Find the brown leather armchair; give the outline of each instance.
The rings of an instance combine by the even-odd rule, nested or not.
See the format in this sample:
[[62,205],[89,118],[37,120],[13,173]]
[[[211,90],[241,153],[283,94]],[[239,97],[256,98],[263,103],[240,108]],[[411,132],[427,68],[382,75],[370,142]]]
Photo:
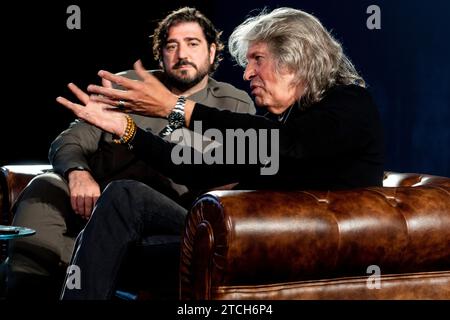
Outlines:
[[[300,191],[281,192],[273,191],[215,191],[204,195],[197,200],[187,219],[182,247],[180,273],[181,299],[450,299],[450,179],[426,175],[386,173],[383,187],[377,187],[335,192]],[[379,271],[379,279],[373,271]]]
[[[194,205],[187,219],[181,249],[180,274],[180,299],[450,299],[450,178],[435,176],[386,172],[384,186],[336,192],[300,191],[214,191],[201,196]],[[3,225],[12,221],[11,207],[23,187],[37,174],[51,168],[47,166],[6,166],[1,168],[0,183],[0,209]]]

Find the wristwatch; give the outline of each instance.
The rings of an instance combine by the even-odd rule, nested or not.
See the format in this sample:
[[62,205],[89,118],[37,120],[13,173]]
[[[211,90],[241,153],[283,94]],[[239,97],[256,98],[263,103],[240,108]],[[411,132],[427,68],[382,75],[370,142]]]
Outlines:
[[175,107],[174,107],[170,113],[167,118],[168,119],[168,123],[166,126],[159,134],[160,137],[164,137],[170,134],[174,131],[179,128],[182,128],[185,124],[185,114],[184,110],[186,101],[186,97],[184,96],[180,96],[177,100]]

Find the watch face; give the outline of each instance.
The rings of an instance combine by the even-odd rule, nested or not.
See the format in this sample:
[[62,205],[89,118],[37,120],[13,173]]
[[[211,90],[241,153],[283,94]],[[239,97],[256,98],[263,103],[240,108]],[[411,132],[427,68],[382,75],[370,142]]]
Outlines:
[[169,114],[168,119],[169,125],[176,128],[179,128],[184,126],[185,120],[184,114],[181,112],[174,111]]

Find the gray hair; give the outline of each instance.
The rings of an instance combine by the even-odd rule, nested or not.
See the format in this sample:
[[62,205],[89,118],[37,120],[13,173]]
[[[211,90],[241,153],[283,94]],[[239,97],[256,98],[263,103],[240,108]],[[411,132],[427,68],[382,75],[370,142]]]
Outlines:
[[296,74],[294,85],[304,84],[305,90],[302,99],[303,108],[322,99],[325,90],[336,84],[354,84],[365,87],[365,83],[363,79],[357,72],[353,65],[343,52],[342,46],[323,26],[317,18],[303,11],[290,8],[278,8],[269,13],[264,10],[258,15],[247,19],[235,29],[229,39],[229,51],[238,64],[245,67],[247,63],[246,53],[250,42],[265,42],[276,59],[276,73],[285,68]]

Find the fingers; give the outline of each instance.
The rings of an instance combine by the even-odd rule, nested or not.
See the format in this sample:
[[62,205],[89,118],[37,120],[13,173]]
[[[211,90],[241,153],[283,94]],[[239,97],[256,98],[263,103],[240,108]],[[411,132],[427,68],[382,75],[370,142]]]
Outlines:
[[78,195],[76,198],[76,212],[82,216],[84,217],[85,213],[84,212],[84,197],[82,195]]
[[99,196],[91,195],[93,196],[85,197],[84,208],[84,217],[85,219],[89,219],[92,214],[94,208]]
[[83,106],[74,103],[70,101],[65,98],[61,97],[57,97],[56,100],[59,103],[69,109],[73,112],[78,116],[78,115],[81,110],[80,108],[83,108]]
[[87,104],[89,100],[89,95],[87,94],[74,84],[69,82],[68,87],[83,104]]
[[[122,76],[116,75],[107,71],[101,70],[97,73],[101,78],[114,83],[128,90],[136,88],[136,81],[127,78]],[[123,90],[119,90],[117,91],[121,91]]]
[[[93,85],[89,85],[87,89],[88,89],[89,92],[105,96],[106,97],[115,100],[129,100],[130,98],[130,93],[127,91],[116,89],[110,88],[106,88],[102,86]],[[117,104],[115,103],[116,104],[111,104],[113,105]]]
[[119,101],[113,100],[105,96],[97,95],[93,95],[90,97],[91,101],[92,101],[105,104],[113,107],[114,106],[118,106]]
[[77,195],[75,196],[71,196],[70,201],[71,199],[71,206],[75,213],[81,216],[86,219],[87,219],[91,216],[92,212],[93,209],[98,198],[98,196],[93,196]]
[[88,218],[91,214],[93,206],[93,201],[92,197],[85,197],[84,206],[84,214],[85,218]]
[[95,195],[91,198],[93,198],[93,205],[95,208],[95,205],[99,197],[99,195]]
[[77,214],[83,217],[84,219],[84,197],[81,195],[74,195],[70,197],[70,199],[72,208],[76,214]]
[[137,60],[134,64],[134,70],[135,70],[137,75],[144,81],[148,79],[151,76],[144,67],[141,61],[142,60]]
[[102,78],[101,83],[102,81],[102,86],[106,88],[112,88],[112,82],[104,78]]

